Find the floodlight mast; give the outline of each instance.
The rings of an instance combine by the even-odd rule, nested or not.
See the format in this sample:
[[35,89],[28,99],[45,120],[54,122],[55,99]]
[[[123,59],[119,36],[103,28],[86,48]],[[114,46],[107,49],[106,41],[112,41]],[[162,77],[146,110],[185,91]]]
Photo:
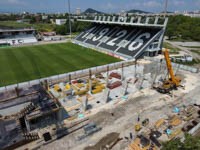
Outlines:
[[166,18],[168,7],[168,0],[166,0],[165,4],[164,13],[164,18]]
[[71,27],[72,29],[71,22],[71,12],[70,8],[71,10],[70,4],[70,0],[68,0],[68,4],[69,14],[68,13],[69,17],[69,21],[70,35],[71,40],[72,38],[72,30]]

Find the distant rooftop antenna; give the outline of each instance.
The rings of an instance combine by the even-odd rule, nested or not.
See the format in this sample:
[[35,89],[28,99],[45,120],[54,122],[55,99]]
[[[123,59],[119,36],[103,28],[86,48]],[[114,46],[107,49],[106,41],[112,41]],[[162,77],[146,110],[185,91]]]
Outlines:
[[166,0],[165,5],[164,12],[164,16],[166,19],[166,16],[168,8],[168,0]]

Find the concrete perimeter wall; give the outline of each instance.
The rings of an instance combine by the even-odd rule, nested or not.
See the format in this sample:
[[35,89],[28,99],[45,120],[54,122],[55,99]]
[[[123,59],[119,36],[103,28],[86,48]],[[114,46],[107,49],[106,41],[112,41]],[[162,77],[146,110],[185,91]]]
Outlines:
[[14,89],[17,87],[18,88],[22,88],[31,86],[39,84],[42,82],[44,82],[46,80],[50,83],[48,84],[53,84],[64,81],[69,81],[71,77],[71,80],[75,79],[89,76],[91,72],[91,74],[95,74],[108,71],[109,69],[109,71],[124,67],[136,64],[134,58],[133,60],[129,60],[115,63],[101,66],[91,68],[77,71],[63,74],[53,76],[45,78],[43,78],[26,82],[16,84],[2,87],[0,87],[0,92],[2,92]]

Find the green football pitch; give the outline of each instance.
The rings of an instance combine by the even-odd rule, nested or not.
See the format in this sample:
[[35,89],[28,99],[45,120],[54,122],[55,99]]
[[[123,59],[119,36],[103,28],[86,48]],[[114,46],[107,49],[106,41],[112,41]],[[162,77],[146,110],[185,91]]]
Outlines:
[[0,48],[0,87],[3,86],[32,80],[50,76],[65,73],[79,70],[97,66],[103,65],[120,61],[119,59],[115,58],[93,50],[86,48],[80,46],[72,43],[62,43],[60,44],[52,44],[33,46],[29,46],[10,48]]

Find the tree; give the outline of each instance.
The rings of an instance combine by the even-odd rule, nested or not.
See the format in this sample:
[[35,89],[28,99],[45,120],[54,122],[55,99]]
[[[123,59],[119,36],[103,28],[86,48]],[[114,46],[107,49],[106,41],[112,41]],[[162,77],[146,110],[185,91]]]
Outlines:
[[56,33],[56,34],[65,35],[69,32],[68,31],[66,25],[59,25],[58,27],[57,25],[55,29]]
[[168,27],[165,34],[166,34],[167,37],[168,35],[168,39],[171,40],[174,35],[175,37],[175,33],[173,27],[169,26],[171,27]]
[[185,138],[184,143],[183,141],[182,143],[180,138],[170,141],[166,142],[163,143],[163,148],[160,150],[200,150],[200,137],[193,137],[190,135],[186,133],[185,136]]
[[33,16],[30,20],[30,24],[32,24],[36,23],[36,18],[34,17]]
[[199,26],[200,28],[200,18],[193,18],[181,15],[177,15],[179,16],[170,16],[169,19],[166,31],[166,35],[171,41],[172,37],[174,38],[180,38],[180,37],[185,40],[193,40],[200,41]]

